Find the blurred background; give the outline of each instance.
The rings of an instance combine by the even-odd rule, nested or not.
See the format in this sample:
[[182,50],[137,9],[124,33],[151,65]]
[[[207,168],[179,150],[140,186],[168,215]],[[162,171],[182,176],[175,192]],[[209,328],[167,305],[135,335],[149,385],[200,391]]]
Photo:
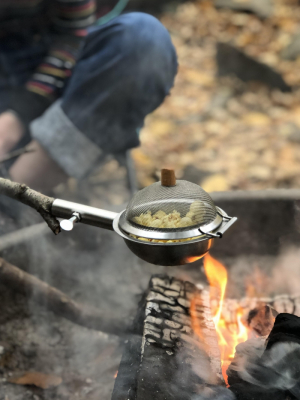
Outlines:
[[157,180],[159,168],[167,165],[175,169],[178,178],[187,179],[201,185],[206,191],[217,191],[243,189],[249,190],[275,188],[298,188],[300,183],[299,167],[300,163],[300,11],[298,0],[208,0],[178,2],[166,1],[130,0],[127,9],[138,9],[154,13],[169,30],[179,58],[179,71],[171,95],[160,108],[149,117],[141,134],[141,147],[132,151],[139,187],[147,186]]

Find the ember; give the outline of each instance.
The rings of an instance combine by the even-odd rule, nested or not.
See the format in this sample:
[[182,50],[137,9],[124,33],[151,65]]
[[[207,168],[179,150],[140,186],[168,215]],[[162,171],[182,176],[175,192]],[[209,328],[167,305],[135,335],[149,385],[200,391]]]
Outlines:
[[265,304],[250,311],[247,322],[250,327],[260,336],[265,336],[269,335],[274,325],[275,317],[279,314],[276,310],[268,305]]

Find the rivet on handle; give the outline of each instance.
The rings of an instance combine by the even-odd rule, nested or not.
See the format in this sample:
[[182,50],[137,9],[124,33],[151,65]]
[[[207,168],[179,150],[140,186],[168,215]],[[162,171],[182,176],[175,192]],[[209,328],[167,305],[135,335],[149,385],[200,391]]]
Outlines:
[[75,212],[71,215],[73,216],[69,219],[62,220],[60,223],[60,227],[64,230],[67,231],[71,231],[73,228],[75,223],[79,222],[81,218],[79,213],[77,212]]
[[169,187],[176,186],[176,179],[174,170],[170,169],[162,169],[161,172],[161,185],[164,186]]

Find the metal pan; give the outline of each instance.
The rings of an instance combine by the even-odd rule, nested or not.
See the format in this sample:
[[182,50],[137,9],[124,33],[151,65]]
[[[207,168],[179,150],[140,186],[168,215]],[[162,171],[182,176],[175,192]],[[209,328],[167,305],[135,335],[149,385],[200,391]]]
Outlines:
[[221,238],[225,232],[238,218],[230,217],[222,210],[218,208],[223,221],[219,227],[214,231],[201,235],[196,239],[183,242],[165,243],[154,243],[133,238],[123,230],[120,224],[120,219],[125,210],[120,213],[116,213],[59,199],[57,199],[53,202],[52,209],[52,214],[59,218],[65,218],[61,223],[62,230],[71,230],[76,222],[79,222],[109,230],[114,231],[123,238],[129,249],[138,257],[152,264],[166,266],[175,266],[190,263],[204,256],[212,246],[215,238]]

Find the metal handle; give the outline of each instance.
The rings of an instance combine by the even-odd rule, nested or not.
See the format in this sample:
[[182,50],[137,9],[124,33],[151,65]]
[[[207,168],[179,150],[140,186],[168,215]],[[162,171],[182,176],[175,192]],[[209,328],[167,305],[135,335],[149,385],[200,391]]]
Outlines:
[[65,219],[60,222],[60,226],[63,230],[67,231],[71,231],[73,228],[75,223],[79,222],[81,218],[80,214],[78,212],[74,212],[72,217],[69,219]]
[[220,208],[216,207],[218,211],[218,215],[221,219],[221,223],[218,228],[219,229],[211,229],[210,225],[205,226],[203,230],[203,228],[199,229],[200,232],[212,238],[222,238],[224,233],[236,222],[238,218],[236,217],[232,217],[228,216],[226,212]]
[[[96,226],[102,228],[109,230],[113,230],[113,222],[114,218],[118,215],[117,213],[97,208],[84,205],[63,200],[59,199],[55,199],[52,205],[52,214],[57,217],[67,219],[69,220],[68,223],[63,224],[69,226],[72,230],[74,223],[79,221],[85,224]],[[76,217],[77,221],[73,220],[73,217]],[[74,215],[78,213],[78,216]]]
[[221,238],[225,232],[236,222],[238,218],[236,217],[228,217],[230,218],[228,221],[228,218],[226,222],[226,219],[218,230],[217,233],[218,234],[219,234]]

